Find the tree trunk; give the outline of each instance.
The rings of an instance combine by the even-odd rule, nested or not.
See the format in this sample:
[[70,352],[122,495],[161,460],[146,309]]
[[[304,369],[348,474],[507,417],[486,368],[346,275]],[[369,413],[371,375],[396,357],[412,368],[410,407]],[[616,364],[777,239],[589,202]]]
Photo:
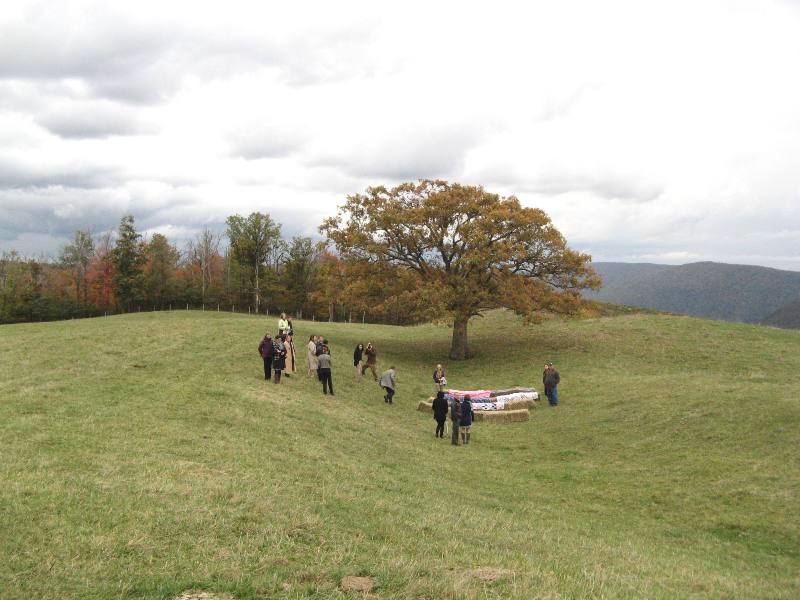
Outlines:
[[255,298],[256,312],[258,312],[260,303],[260,299],[259,276],[259,265],[256,261],[255,268]]
[[453,360],[465,360],[468,356],[467,329],[469,316],[457,315],[454,321],[450,357]]

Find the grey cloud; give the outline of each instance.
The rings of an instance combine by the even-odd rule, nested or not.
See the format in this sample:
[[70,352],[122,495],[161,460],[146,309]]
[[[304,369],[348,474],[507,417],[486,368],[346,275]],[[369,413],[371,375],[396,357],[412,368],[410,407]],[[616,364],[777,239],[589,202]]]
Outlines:
[[425,178],[448,178],[456,176],[462,169],[466,154],[479,140],[482,134],[474,128],[455,126],[443,127],[409,127],[409,130],[349,143],[350,147],[343,150],[331,151],[313,156],[308,160],[311,166],[335,166],[348,175],[363,178],[384,178],[398,181]]
[[186,76],[193,75],[206,79],[227,78],[236,73],[267,68],[275,69],[288,85],[304,85],[335,81],[369,74],[370,66],[364,63],[364,47],[370,35],[370,28],[365,24],[352,25],[337,31],[322,30],[311,35],[302,30],[282,38],[266,29],[259,36],[232,36],[214,24],[202,26],[162,21],[141,22],[117,15],[113,9],[98,4],[77,20],[65,14],[59,4],[31,7],[25,18],[19,21],[6,21],[0,28],[0,80],[38,81],[43,85],[71,79],[82,81],[94,97],[114,99],[135,104],[157,104],[167,99],[180,89]]
[[67,162],[51,164],[41,163],[32,164],[9,158],[0,156],[0,190],[7,190],[57,187],[87,189],[96,189],[106,187],[112,184],[120,172],[118,168],[108,166],[76,162]]
[[137,115],[135,111],[127,107],[107,102],[96,102],[71,102],[65,105],[47,111],[36,118],[37,122],[52,133],[61,137],[78,139],[93,138],[101,138],[117,135],[133,135],[152,132],[152,127],[148,127]]
[[269,158],[282,158],[302,149],[309,138],[303,134],[275,129],[269,130],[255,129],[251,131],[231,135],[229,141],[231,148],[230,154],[250,160]]
[[103,231],[117,227],[122,216],[129,213],[135,216],[138,229],[144,229],[168,223],[184,223],[170,218],[172,212],[188,207],[200,215],[204,210],[196,205],[196,199],[185,192],[171,189],[147,194],[120,188],[108,188],[92,190],[56,187],[45,189],[13,190],[0,190],[0,239],[8,241],[26,233],[43,234],[59,237],[69,236],[77,229],[89,229],[93,231]]
[[665,187],[662,183],[648,180],[645,176],[626,173],[573,171],[547,171],[537,174],[522,174],[515,166],[507,164],[495,164],[470,174],[470,178],[483,182],[488,186],[501,186],[510,190],[514,193],[525,193],[547,195],[551,196],[577,192],[588,192],[604,199],[615,199],[640,203],[652,202],[660,197],[665,191]]
[[561,194],[571,192],[591,192],[602,198],[630,200],[641,202],[649,202],[659,197],[664,191],[663,186],[639,178],[635,176],[609,173],[596,175],[583,173],[574,174],[548,174],[531,180],[527,185],[523,186],[526,191],[545,194]]

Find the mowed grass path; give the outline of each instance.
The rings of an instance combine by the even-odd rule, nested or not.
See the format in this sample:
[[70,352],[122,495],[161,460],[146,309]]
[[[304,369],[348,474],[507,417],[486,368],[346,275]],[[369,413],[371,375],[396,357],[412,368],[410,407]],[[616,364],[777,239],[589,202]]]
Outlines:
[[[800,598],[800,333],[679,317],[638,315],[527,326],[503,311],[475,321],[470,330],[474,358],[458,365],[446,361],[450,330],[443,326],[396,327],[297,322],[298,353],[305,370],[304,342],[310,333],[324,333],[332,342],[336,398],[323,397],[316,381],[299,374],[280,386],[264,382],[256,346],[275,319],[214,313],[174,312],[0,327],[0,598],[171,598],[188,588],[231,593],[237,598],[345,598],[337,585],[344,574],[375,576],[374,598]],[[536,408],[529,423],[476,425],[470,446],[456,448],[433,438],[434,419],[415,411],[417,401],[431,394],[434,363],[445,362],[450,383],[461,388],[540,384],[542,362],[554,360],[562,375],[560,408]],[[399,366],[397,404],[387,407],[375,382],[354,380],[351,358],[356,341],[374,341],[382,367]],[[505,576],[491,583],[469,575],[470,569],[507,569]]]

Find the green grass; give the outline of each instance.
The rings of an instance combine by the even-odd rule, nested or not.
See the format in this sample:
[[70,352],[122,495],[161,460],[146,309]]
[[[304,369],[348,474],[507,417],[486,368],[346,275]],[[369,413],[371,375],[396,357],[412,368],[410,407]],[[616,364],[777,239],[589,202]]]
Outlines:
[[[323,397],[316,381],[300,375],[280,386],[264,382],[256,346],[273,319],[211,313],[175,312],[0,327],[0,598],[171,598],[188,588],[233,593],[236,598],[346,598],[337,586],[343,575],[371,575],[378,581],[373,598],[798,598],[800,592],[800,333],[672,316],[640,315],[546,323],[528,328],[507,313],[494,313],[470,326],[473,359],[456,365],[446,361],[450,330],[442,326],[395,327],[298,322],[301,365],[304,361],[302,338],[318,331],[331,339],[337,397]],[[536,408],[529,423],[476,425],[470,446],[456,448],[433,438],[434,420],[414,409],[432,391],[431,372],[436,362],[445,362],[450,383],[462,388],[539,384],[543,361],[555,361],[562,375],[560,408]],[[352,349],[357,341],[375,341],[381,364],[399,366],[397,405],[386,406],[376,383],[353,380]],[[467,575],[474,568],[508,569],[511,573],[491,583]]]

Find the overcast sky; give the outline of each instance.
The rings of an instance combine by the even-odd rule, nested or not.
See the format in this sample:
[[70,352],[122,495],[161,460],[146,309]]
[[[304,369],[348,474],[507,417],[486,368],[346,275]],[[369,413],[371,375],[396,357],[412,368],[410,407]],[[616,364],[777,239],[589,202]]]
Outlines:
[[572,245],[599,260],[677,263],[711,260],[800,269],[800,1],[596,2],[309,2],[23,2],[4,0],[0,12],[0,248],[54,255],[77,227],[99,232],[116,226],[123,214],[132,213],[142,231],[163,233],[179,244],[206,225],[222,232],[226,215],[265,211],[283,224],[285,234],[316,235],[316,226],[349,195],[370,186],[433,177],[474,184],[545,209]]

